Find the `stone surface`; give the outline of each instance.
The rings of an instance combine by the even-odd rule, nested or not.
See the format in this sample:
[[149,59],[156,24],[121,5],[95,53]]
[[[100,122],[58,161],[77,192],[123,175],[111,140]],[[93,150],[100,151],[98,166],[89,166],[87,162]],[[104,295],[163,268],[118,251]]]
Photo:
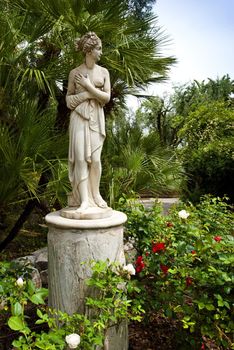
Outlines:
[[48,287],[48,269],[45,270],[41,271],[40,270],[40,274],[41,282],[43,287]]
[[46,270],[48,267],[48,255],[47,246],[46,248],[42,248],[44,249],[40,251],[37,251],[37,254],[35,256],[35,264],[36,268],[40,271]]
[[61,216],[66,218],[80,220],[91,220],[104,219],[112,216],[113,212],[111,208],[107,207],[107,208],[94,207],[90,207],[84,210],[80,211],[79,208],[75,207],[69,207],[61,210],[60,213]]
[[93,32],[88,32],[80,38],[75,40],[76,49],[83,52],[84,56],[84,62],[70,72],[68,80],[68,86],[66,98],[67,107],[71,110],[69,132],[69,154],[68,158],[69,172],[69,179],[71,183],[72,191],[72,195],[69,195],[68,206],[73,206],[78,205],[82,211],[91,206],[96,206],[102,208],[106,208],[107,204],[102,198],[100,194],[99,188],[101,176],[101,153],[105,137],[105,128],[104,105],[109,103],[111,92],[110,80],[108,70],[96,63],[100,60],[102,52],[102,44],[100,38]]
[[127,221],[127,217],[124,213],[117,211],[113,210],[111,216],[107,218],[94,220],[79,220],[69,219],[65,218],[60,215],[60,211],[52,212],[47,215],[45,219],[46,219],[47,225],[60,228],[83,229],[93,228],[94,229],[113,227],[116,226],[121,225]]
[[147,210],[147,208],[152,208],[152,207],[156,201],[157,202],[162,203],[163,210],[163,214],[166,215],[167,215],[168,211],[169,211],[170,207],[179,202],[179,198],[175,198],[177,197],[173,198],[144,198],[139,200],[144,206]]
[[[123,224],[127,219],[126,215],[120,212],[113,211],[112,217],[106,219],[92,220],[78,220],[62,218],[59,212],[50,213],[46,217],[46,221],[49,228],[48,239],[48,264],[49,296],[49,303],[51,307],[62,310],[70,314],[77,312],[85,314],[89,314],[89,310],[85,307],[85,297],[93,295],[93,289],[87,286],[85,282],[91,275],[90,260],[110,260],[110,262],[119,262],[125,265],[125,260],[123,248]],[[108,330],[105,345],[105,349],[114,350],[128,350],[128,345],[127,326],[125,322],[116,327],[112,327]]]

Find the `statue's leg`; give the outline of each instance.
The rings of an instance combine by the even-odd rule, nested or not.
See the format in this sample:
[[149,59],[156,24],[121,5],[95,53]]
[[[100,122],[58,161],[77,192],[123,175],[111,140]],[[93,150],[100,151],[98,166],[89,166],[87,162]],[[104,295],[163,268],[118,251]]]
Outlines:
[[88,208],[89,207],[88,192],[88,179],[86,179],[82,181],[81,182],[79,185],[79,191],[81,203],[79,209],[78,207],[79,212],[80,210],[84,210]]
[[79,174],[80,175],[76,178],[81,180],[80,181],[79,183],[77,179],[77,183],[80,200],[80,206],[78,209],[78,211],[87,209],[89,207],[89,203],[88,184],[88,165],[86,161],[84,160],[77,160],[76,163],[76,168],[77,174]]
[[92,159],[90,167],[90,179],[92,192],[94,201],[95,201],[96,205],[102,208],[106,208],[107,204],[103,199],[100,194],[99,188],[100,184],[101,174],[102,170],[101,163],[101,155],[102,147],[99,147],[92,155]]

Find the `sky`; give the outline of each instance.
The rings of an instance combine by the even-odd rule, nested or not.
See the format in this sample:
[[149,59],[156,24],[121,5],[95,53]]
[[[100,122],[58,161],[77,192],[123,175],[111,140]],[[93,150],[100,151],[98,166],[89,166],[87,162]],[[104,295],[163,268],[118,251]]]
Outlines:
[[158,24],[170,38],[170,44],[166,47],[162,48],[162,52],[165,56],[172,55],[176,57],[178,62],[171,70],[169,76],[170,80],[165,84],[156,84],[147,90],[154,95],[162,95],[166,92],[172,92],[172,86],[186,83],[195,79],[199,81],[205,80],[209,78],[213,79],[220,78],[224,75],[229,74],[232,79],[234,79],[234,0],[157,0],[154,8],[154,12],[158,17]]

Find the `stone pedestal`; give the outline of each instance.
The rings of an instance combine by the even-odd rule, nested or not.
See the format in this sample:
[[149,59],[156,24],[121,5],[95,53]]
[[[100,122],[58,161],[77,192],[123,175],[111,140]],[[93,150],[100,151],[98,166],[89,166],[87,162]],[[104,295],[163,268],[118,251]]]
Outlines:
[[[85,298],[89,293],[85,280],[91,276],[91,272],[89,264],[89,260],[104,260],[108,259],[112,262],[126,263],[123,250],[123,225],[127,219],[126,215],[117,211],[113,211],[112,215],[106,219],[88,220],[80,220],[68,219],[61,216],[59,212],[54,212],[47,215],[45,219],[49,228],[48,239],[48,265],[49,297],[49,303],[51,307],[72,314],[76,312],[85,314]],[[117,329],[110,329],[106,341],[105,349],[112,350],[128,350],[128,344],[127,327],[125,323]]]

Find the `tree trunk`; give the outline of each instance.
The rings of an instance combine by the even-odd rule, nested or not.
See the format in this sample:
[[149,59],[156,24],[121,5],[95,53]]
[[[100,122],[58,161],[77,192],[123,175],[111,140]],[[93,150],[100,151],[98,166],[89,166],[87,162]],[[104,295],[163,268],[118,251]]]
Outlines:
[[[30,199],[27,203],[23,211],[13,227],[10,231],[6,238],[0,243],[0,252],[5,249],[8,245],[18,234],[24,223],[25,223],[35,206],[39,204],[37,199],[33,198],[35,199]],[[48,183],[49,179],[49,174],[43,173],[42,174],[38,183],[38,191],[40,194],[43,193]]]

